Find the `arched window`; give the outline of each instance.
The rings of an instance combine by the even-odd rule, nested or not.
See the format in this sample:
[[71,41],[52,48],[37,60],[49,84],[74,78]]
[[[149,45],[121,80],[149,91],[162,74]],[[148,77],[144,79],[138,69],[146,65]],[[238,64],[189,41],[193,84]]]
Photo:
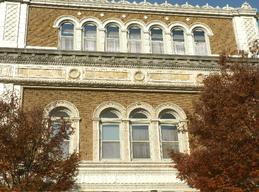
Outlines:
[[97,35],[96,26],[92,24],[88,24],[84,26],[84,50],[87,51],[96,51],[97,49]]
[[[53,136],[57,134],[62,125],[61,117],[62,117],[66,120],[70,120],[70,115],[68,114],[71,114],[70,110],[66,109],[68,108],[60,107],[56,107],[58,108],[54,108],[50,113],[51,123],[52,128],[54,129],[53,132]],[[68,139],[63,140],[62,145],[61,144],[63,154],[63,158],[67,158],[72,151],[70,148],[71,148],[70,142],[70,138]],[[69,135],[69,127],[67,127],[67,132]]]
[[179,141],[179,134],[177,128],[179,124],[179,120],[174,112],[170,110],[165,110],[161,112],[159,117],[161,134],[161,142],[162,148],[161,146],[162,153],[161,151],[162,157],[163,158],[170,158],[168,155],[168,149],[175,149],[173,150],[178,151],[180,150]]
[[142,46],[141,33],[141,29],[137,27],[131,27],[129,30],[129,52],[136,53],[141,53],[142,51]]
[[61,30],[60,38],[61,36],[60,43],[60,49],[65,50],[73,50],[74,40],[74,25],[70,23],[64,23],[63,25],[62,23]]
[[115,26],[110,26],[108,27],[107,28],[107,51],[110,52],[118,52],[120,51],[119,42],[119,28]]
[[174,54],[178,54],[183,55],[185,54],[185,41],[184,34],[183,30],[180,29],[176,29],[172,31],[173,45],[173,47],[174,51],[173,49]]
[[144,110],[140,109],[137,109],[132,112],[130,116],[131,120],[131,144],[132,158],[135,159],[149,159],[150,157],[150,129],[150,118],[148,113]]
[[116,159],[120,158],[120,148],[121,150],[120,143],[120,131],[121,115],[117,110],[110,108],[101,112],[100,116],[101,120],[100,127],[100,159]]
[[194,31],[193,32],[194,38],[195,50],[195,54],[198,55],[207,55],[206,39],[205,36],[204,31],[200,30],[196,30]]
[[151,28],[151,41],[152,53],[155,54],[163,54],[164,52],[163,35],[163,33],[161,29],[157,28],[153,28],[152,30]]

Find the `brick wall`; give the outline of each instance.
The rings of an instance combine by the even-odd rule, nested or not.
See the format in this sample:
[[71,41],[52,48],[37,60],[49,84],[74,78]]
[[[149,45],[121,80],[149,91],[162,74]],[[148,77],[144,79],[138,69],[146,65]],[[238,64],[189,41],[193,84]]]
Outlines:
[[[80,20],[88,16],[95,17],[102,21],[108,18],[115,18],[119,19],[123,22],[127,22],[128,20],[137,19],[143,21],[144,23],[148,23],[153,20],[158,20],[163,22],[168,25],[175,21],[179,21],[184,23],[189,26],[194,23],[199,22],[203,23],[207,25],[212,29],[214,36],[210,37],[211,53],[213,54],[217,54],[224,49],[232,51],[236,51],[237,49],[233,27],[232,19],[228,18],[223,18],[188,16],[178,16],[170,14],[166,15],[157,15],[153,13],[145,13],[145,14],[133,12],[129,13],[125,12],[109,12],[102,10],[98,11],[94,10],[76,10],[68,9],[48,8],[30,7],[29,12],[28,30],[27,39],[27,46],[54,47],[58,47],[58,29],[53,28],[54,21],[59,17],[63,15],[70,15],[75,17]],[[100,15],[102,12],[104,15],[102,18]],[[144,19],[144,15],[148,17],[147,19]],[[190,19],[189,21],[186,21],[186,17]],[[81,15],[76,14],[80,11]],[[164,18],[166,17],[170,18],[167,20]],[[121,17],[126,14],[125,18]]]
[[64,100],[68,101],[72,103],[78,108],[80,115],[81,119],[80,124],[80,156],[82,160],[92,160],[93,157],[92,152],[93,147],[92,143],[93,137],[92,127],[93,123],[92,121],[93,113],[97,106],[99,106],[102,102],[111,101],[117,102],[121,104],[126,107],[135,102],[145,102],[149,104],[154,108],[160,104],[168,102],[172,102],[178,105],[185,110],[192,110],[192,101],[198,96],[195,94],[171,93],[160,93],[138,92],[126,92],[109,91],[67,90],[41,89],[33,89],[25,88],[23,96],[23,105],[28,106],[32,106],[41,104],[45,108],[50,102],[57,100]]

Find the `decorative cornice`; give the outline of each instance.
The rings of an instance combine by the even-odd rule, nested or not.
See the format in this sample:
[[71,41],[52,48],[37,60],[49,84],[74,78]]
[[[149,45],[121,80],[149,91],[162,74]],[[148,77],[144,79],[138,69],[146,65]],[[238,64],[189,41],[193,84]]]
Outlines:
[[43,49],[28,49],[6,48],[0,48],[0,63],[4,64],[33,65],[43,65],[51,66],[49,65],[68,66],[76,66],[99,67],[126,68],[151,69],[176,69],[180,70],[182,69],[210,71],[218,71],[220,68],[217,63],[218,57],[214,56],[190,56],[186,55],[144,54],[125,53],[119,52],[120,53],[98,52],[72,51],[49,50]]
[[30,4],[47,5],[53,6],[58,5],[73,7],[90,7],[94,9],[97,8],[103,8],[127,10],[142,11],[140,12],[149,11],[157,11],[161,13],[165,12],[170,13],[186,13],[190,14],[209,15],[223,15],[227,16],[244,15],[248,15],[257,17],[258,14],[257,9],[253,8],[246,2],[240,7],[236,8],[230,7],[227,3],[227,5],[221,8],[219,6],[213,7],[208,4],[202,6],[196,5],[197,6],[190,5],[187,1],[185,4],[179,5],[177,3],[174,5],[170,4],[167,0],[161,4],[154,3],[153,5],[145,0],[139,3],[135,2],[130,3],[129,1],[123,0],[118,1],[110,0],[112,1],[104,0],[31,0]]

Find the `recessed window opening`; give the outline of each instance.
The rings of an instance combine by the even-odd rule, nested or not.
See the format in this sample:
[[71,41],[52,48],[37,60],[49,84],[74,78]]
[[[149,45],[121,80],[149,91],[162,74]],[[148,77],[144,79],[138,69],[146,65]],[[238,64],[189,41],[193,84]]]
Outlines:
[[107,51],[112,52],[119,52],[119,28],[115,26],[109,26],[107,29]]
[[85,25],[84,30],[84,50],[87,51],[96,51],[97,49],[97,37],[96,26],[92,24],[87,24],[89,25]]
[[174,29],[176,30],[173,30],[172,34],[173,38],[173,42],[174,52],[176,54],[181,54],[181,55],[185,54],[185,46],[184,33],[183,31],[179,29]]
[[131,27],[129,30],[129,51],[133,53],[140,53],[142,52],[141,48],[142,50],[141,32],[141,29],[136,27]]
[[205,35],[203,31],[199,30],[195,30],[193,33],[194,35],[195,51],[196,55],[207,55],[206,42]]
[[61,34],[60,49],[65,50],[73,50],[74,38],[74,26],[72,24],[66,23],[61,26]]
[[164,52],[163,37],[163,33],[161,29],[157,28],[153,28],[152,30],[151,28],[151,41],[152,49],[152,53],[157,54],[163,54]]

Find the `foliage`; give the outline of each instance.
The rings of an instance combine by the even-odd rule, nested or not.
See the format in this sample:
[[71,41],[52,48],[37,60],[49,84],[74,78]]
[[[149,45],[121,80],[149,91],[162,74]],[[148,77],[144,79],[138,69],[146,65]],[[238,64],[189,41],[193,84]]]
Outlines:
[[68,157],[64,157],[62,146],[64,139],[68,139],[73,132],[70,122],[61,117],[59,121],[59,126],[55,128],[55,134],[53,134],[54,128],[50,117],[44,117],[43,110],[39,107],[31,108],[19,107],[20,101],[16,94],[11,92],[4,92],[0,101],[0,184],[0,191],[60,191],[69,190],[75,182],[75,178],[77,174],[78,163],[79,161],[78,156],[75,152]]
[[258,66],[248,62],[247,55],[243,54],[236,62],[232,62],[229,56],[223,53],[220,57],[219,63],[222,67],[221,73],[209,75],[204,81],[204,87],[203,87],[198,100],[194,102],[194,111],[188,113],[189,124],[188,125],[188,132],[193,137],[190,137],[190,143],[192,149],[190,154],[177,153],[174,151],[170,151],[170,156],[176,164],[175,167],[179,170],[178,178],[187,182],[189,186],[205,191],[222,191],[226,192],[231,191],[259,191],[259,71]]

